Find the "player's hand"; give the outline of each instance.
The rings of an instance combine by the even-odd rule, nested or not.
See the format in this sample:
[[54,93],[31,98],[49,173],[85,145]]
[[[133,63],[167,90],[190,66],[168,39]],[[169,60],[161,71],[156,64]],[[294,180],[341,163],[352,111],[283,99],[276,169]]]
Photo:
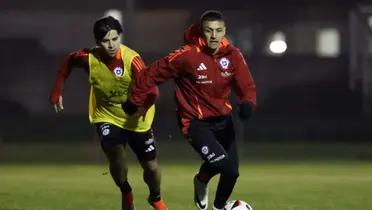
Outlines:
[[57,103],[53,105],[55,112],[58,113],[62,112],[64,110],[63,103],[63,97],[61,96],[59,96],[59,99]]
[[143,107],[139,107],[135,113],[132,115],[139,118],[142,117],[142,120],[145,121],[147,110]]
[[248,120],[251,117],[253,113],[253,109],[252,105],[248,102],[242,102],[239,106],[238,114],[240,118],[244,121],[244,120]]
[[130,115],[131,116],[135,114],[136,112],[137,114],[138,108],[138,107],[129,100],[125,101],[122,105],[122,108],[126,114]]

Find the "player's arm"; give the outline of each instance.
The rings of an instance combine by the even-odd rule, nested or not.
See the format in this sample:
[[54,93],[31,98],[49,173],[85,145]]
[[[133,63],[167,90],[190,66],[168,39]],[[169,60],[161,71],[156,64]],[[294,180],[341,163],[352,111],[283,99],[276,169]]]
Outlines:
[[156,87],[161,84],[170,79],[175,77],[182,69],[183,62],[183,58],[185,54],[191,47],[183,47],[167,56],[156,61],[143,70],[143,73],[138,74],[136,79],[131,88],[131,95],[128,99],[123,105],[123,108],[126,113],[131,114],[135,113],[139,107],[143,106],[146,102],[147,95],[152,88]]
[[73,68],[82,68],[86,70],[87,72],[88,68],[88,51],[89,50],[86,49],[82,50],[71,53],[66,57],[58,71],[57,76],[52,89],[49,97],[49,101],[53,106],[56,112],[57,113],[58,113],[64,110],[63,103],[63,90],[66,79],[68,78]]
[[[159,91],[158,86],[153,86],[146,94],[147,97],[146,98],[142,107],[141,106],[141,111],[138,115],[142,115],[155,103],[159,96]],[[145,64],[141,58],[140,56],[136,56],[132,61],[132,65],[131,63],[132,69],[132,79],[135,80],[139,77],[140,74],[142,74],[146,73],[145,67],[146,68]]]
[[236,68],[233,81],[233,86],[236,93],[240,100],[239,105],[239,116],[243,119],[247,119],[250,117],[257,105],[256,100],[256,86],[251,74],[248,66],[241,52],[237,52],[234,62],[234,67]]

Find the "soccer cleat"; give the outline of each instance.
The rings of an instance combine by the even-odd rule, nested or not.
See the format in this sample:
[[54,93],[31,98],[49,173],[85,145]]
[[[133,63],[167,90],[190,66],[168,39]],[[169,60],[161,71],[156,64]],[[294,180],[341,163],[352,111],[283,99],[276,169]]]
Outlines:
[[194,177],[194,200],[195,204],[199,210],[206,210],[208,206],[208,188],[207,184],[203,183],[198,180],[196,174]]
[[165,203],[162,199],[155,201],[150,200],[152,199],[148,199],[149,204],[156,210],[168,210],[168,209]]

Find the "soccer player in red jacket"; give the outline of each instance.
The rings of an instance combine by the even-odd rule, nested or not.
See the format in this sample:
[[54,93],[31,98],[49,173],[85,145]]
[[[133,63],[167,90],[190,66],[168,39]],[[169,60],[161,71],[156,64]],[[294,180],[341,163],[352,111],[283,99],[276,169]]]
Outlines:
[[177,115],[179,119],[182,131],[188,139],[191,145],[204,161],[194,179],[194,200],[198,210],[206,210],[208,203],[208,183],[213,176],[220,173],[220,177],[213,205],[213,210],[222,210],[232,192],[239,174],[238,155],[233,122],[231,117],[232,107],[229,98],[232,88],[240,99],[238,110],[239,116],[243,119],[248,119],[251,115],[256,106],[256,88],[248,67],[240,50],[229,43],[225,36],[226,28],[223,16],[219,11],[206,11],[201,17],[200,22],[191,26],[185,33],[185,46],[148,66],[146,73],[138,76],[135,83],[132,87],[132,93],[129,99],[123,104],[123,108],[126,113],[131,114],[138,112],[138,108],[145,102],[146,94],[150,88],[159,85],[169,79],[173,78],[176,84],[175,92],[177,105]]

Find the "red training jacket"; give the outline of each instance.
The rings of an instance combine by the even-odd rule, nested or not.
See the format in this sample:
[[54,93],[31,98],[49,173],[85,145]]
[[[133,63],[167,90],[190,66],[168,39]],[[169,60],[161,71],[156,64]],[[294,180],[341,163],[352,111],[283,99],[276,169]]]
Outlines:
[[134,104],[138,105],[142,104],[146,97],[146,93],[149,89],[162,83],[171,78],[173,78],[176,84],[176,88],[175,92],[177,105],[177,113],[182,125],[183,134],[187,134],[189,122],[192,118],[201,119],[212,117],[230,115],[232,108],[229,98],[232,89],[235,91],[241,102],[248,102],[254,107],[256,107],[256,87],[248,67],[242,54],[239,49],[230,44],[226,38],[224,38],[218,51],[215,55],[209,53],[201,36],[198,25],[193,25],[184,33],[185,45],[181,48],[148,66],[144,74],[140,74],[132,88],[132,94],[129,100]]

